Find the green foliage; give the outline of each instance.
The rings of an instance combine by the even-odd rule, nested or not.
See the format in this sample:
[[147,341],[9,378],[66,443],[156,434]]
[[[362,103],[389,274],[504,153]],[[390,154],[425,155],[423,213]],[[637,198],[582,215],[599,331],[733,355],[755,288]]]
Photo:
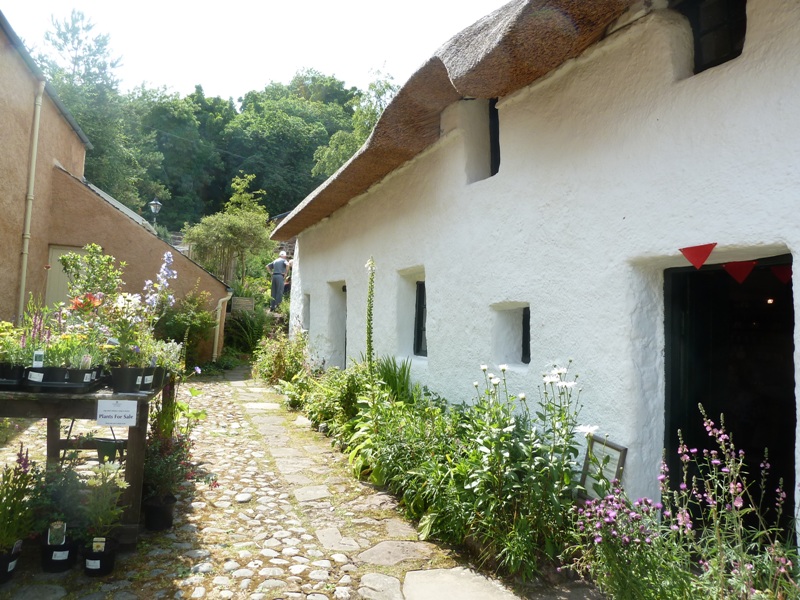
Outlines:
[[31,533],[44,534],[52,522],[57,521],[65,522],[68,528],[77,531],[82,530],[85,526],[85,516],[81,505],[77,500],[81,495],[85,485],[75,468],[78,460],[78,451],[72,451],[66,454],[65,460],[56,465],[48,465],[46,469],[34,469],[34,477],[33,492],[31,502],[34,520]]
[[660,478],[663,505],[646,498],[631,501],[618,482],[612,482],[610,493],[598,500],[590,500],[578,513],[574,567],[579,573],[592,577],[600,589],[611,598],[662,599],[727,598],[795,598],[799,596],[797,549],[778,524],[785,494],[779,489],[775,524],[768,522],[763,507],[768,459],[762,462],[760,498],[746,472],[744,453],[736,448],[722,421],[718,425],[706,416],[701,407],[705,428],[712,442],[712,449],[689,448],[681,441],[678,450],[682,466],[679,484],[671,489],[665,463]]
[[191,453],[192,443],[188,435],[180,432],[170,437],[162,437],[151,432],[148,436],[145,452],[143,480],[143,498],[164,498],[175,493],[181,484],[191,478],[193,471],[193,466],[191,462]]
[[376,375],[379,380],[389,391],[393,400],[403,402],[412,402],[411,362],[407,359],[399,363],[394,356],[381,356],[376,363]]
[[166,308],[162,317],[155,325],[155,332],[158,338],[172,340],[176,342],[184,342],[185,358],[185,364],[197,364],[198,349],[201,342],[207,339],[216,326],[216,320],[213,312],[208,309],[210,294],[204,291],[198,291],[197,286],[173,305]]
[[10,552],[17,541],[21,540],[30,533],[33,523],[33,516],[30,503],[30,498],[34,481],[34,476],[30,469],[26,452],[23,456],[21,444],[16,464],[6,465],[0,473],[0,552]]
[[275,319],[273,315],[262,309],[257,308],[253,311],[237,311],[232,313],[225,326],[225,346],[251,355],[256,349],[267,331],[271,330]]
[[315,163],[312,171],[313,175],[328,177],[334,173],[365,143],[378,121],[381,115],[398,90],[398,86],[394,84],[391,76],[384,77],[378,72],[374,81],[370,83],[367,92],[358,92],[355,98],[349,101],[348,106],[353,111],[351,124],[349,128],[339,130],[331,136],[328,145],[318,147],[314,154]]
[[267,225],[268,215],[264,208],[256,200],[264,191],[249,192],[248,189],[255,176],[250,174],[234,177],[232,184],[234,191],[223,212],[204,217],[199,224],[187,228],[184,232],[184,242],[192,246],[194,256],[204,267],[226,281],[237,279],[243,285],[247,275],[248,257],[273,249],[275,243],[268,239],[272,228]]
[[271,337],[263,338],[254,354],[253,375],[275,386],[283,381],[290,381],[298,374],[307,369],[307,340],[304,335],[298,334],[291,338],[282,330],[277,332]]
[[150,178],[150,171],[157,159],[148,148],[148,138],[136,129],[127,127],[125,101],[118,91],[119,83],[114,73],[121,59],[112,58],[109,35],[93,35],[94,26],[82,12],[73,10],[69,18],[62,21],[53,20],[54,30],[45,35],[47,54],[38,58],[46,77],[93,145],[87,151],[85,170],[86,178],[134,210],[143,206],[142,193],[162,190],[161,197],[166,198],[170,194]]
[[314,381],[299,378],[286,388],[291,403],[303,408],[311,421],[347,451],[355,474],[385,487],[400,497],[407,516],[420,521],[420,536],[471,547],[487,567],[531,579],[545,563],[554,564],[570,539],[573,500],[579,481],[578,451],[573,432],[577,418],[576,398],[572,397],[575,381],[566,381],[566,369],[556,369],[547,375],[540,399],[532,413],[523,394],[518,397],[509,395],[504,380],[484,371],[484,391],[470,404],[451,405],[426,389],[411,388],[408,363],[384,357],[377,361],[374,376],[366,362],[356,363],[346,370],[330,369]]
[[124,474],[118,463],[107,462],[92,468],[93,476],[86,481],[86,491],[83,495],[83,507],[86,532],[86,539],[90,540],[95,537],[108,537],[119,522],[125,508],[119,504],[124,490],[128,485],[124,478]]
[[388,78],[371,83],[367,92],[345,87],[343,81],[310,69],[299,71],[288,85],[272,82],[262,90],[248,92],[242,97],[239,111],[231,98],[206,97],[201,86],[184,98],[165,89],[149,89],[143,85],[125,95],[119,93],[119,82],[115,74],[121,59],[112,57],[109,35],[95,35],[93,24],[81,12],[73,11],[68,19],[53,22],[53,30],[45,35],[45,52],[36,57],[44,73],[93,145],[87,152],[85,177],[132,209],[147,213],[145,203],[156,196],[165,204],[157,220],[174,231],[220,211],[229,190],[229,183],[241,170],[255,174],[255,184],[268,193],[261,203],[274,215],[291,210],[326,177],[315,163],[315,151],[331,146],[329,158],[319,159],[335,171],[368,136],[378,116],[395,89]]
[[73,298],[82,297],[88,294],[102,294],[110,297],[116,295],[124,283],[122,276],[126,265],[124,261],[115,266],[115,260],[113,256],[104,254],[102,248],[93,242],[83,247],[84,253],[69,252],[60,256],[59,260],[68,279],[68,295]]
[[347,369],[332,368],[323,373],[311,388],[304,401],[304,410],[314,426],[322,428],[342,446],[346,444],[355,425],[354,420],[358,414],[358,404],[368,388],[370,380],[368,368],[365,363],[355,363]]

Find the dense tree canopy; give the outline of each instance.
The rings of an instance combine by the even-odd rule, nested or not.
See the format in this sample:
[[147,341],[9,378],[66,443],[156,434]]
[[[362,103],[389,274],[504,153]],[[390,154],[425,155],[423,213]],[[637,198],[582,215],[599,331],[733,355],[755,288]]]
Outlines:
[[384,107],[397,90],[389,78],[375,81],[366,93],[312,69],[300,70],[288,84],[273,82],[240,98],[238,108],[233,99],[207,98],[200,85],[188,96],[142,86],[122,95],[114,72],[121,60],[112,57],[109,36],[93,34],[93,24],[75,10],[69,20],[53,22],[53,31],[46,34],[47,49],[38,58],[46,75],[94,147],[87,152],[85,174],[87,179],[130,207],[147,215],[146,204],[156,196],[163,205],[158,222],[175,231],[222,210],[228,198],[238,193],[231,183],[239,181],[240,173],[249,173],[247,184],[265,192],[254,196],[267,213],[276,215],[290,210],[352,155],[367,138]]

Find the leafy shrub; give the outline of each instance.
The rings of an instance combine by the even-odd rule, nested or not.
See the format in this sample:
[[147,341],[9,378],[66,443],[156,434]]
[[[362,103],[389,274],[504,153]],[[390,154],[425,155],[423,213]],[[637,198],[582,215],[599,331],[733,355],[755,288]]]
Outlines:
[[246,353],[253,353],[266,332],[272,328],[274,317],[260,308],[253,311],[235,311],[228,319],[225,326],[225,345]]
[[186,364],[191,365],[199,363],[198,357],[199,347],[201,342],[208,339],[217,324],[214,313],[208,309],[210,294],[204,291],[199,291],[197,287],[169,307],[165,309],[164,314],[155,325],[156,336],[162,339],[169,339],[179,342],[185,342]]
[[290,339],[284,331],[280,330],[271,337],[263,338],[254,352],[253,374],[257,377],[271,384],[276,385],[283,381],[290,381],[299,373],[306,369],[307,355],[307,341],[304,335],[298,334]]
[[394,356],[381,356],[376,363],[376,375],[386,388],[391,392],[392,396],[395,401],[410,401],[412,389],[411,378],[411,362],[407,359],[399,363]]
[[328,434],[341,443],[345,443],[355,424],[354,420],[358,414],[358,404],[369,383],[369,372],[366,363],[354,363],[350,368],[343,370],[332,368],[327,371],[317,380],[305,402],[305,410],[308,417],[316,427],[324,423]]
[[[544,389],[535,413],[531,415],[524,394],[509,396],[504,379],[495,377],[484,368],[485,389],[473,403],[451,406],[426,390],[415,388],[407,401],[395,401],[395,392],[381,382],[367,383],[359,399],[360,411],[352,425],[338,427],[353,434],[345,441],[355,472],[399,495],[408,517],[420,520],[420,536],[472,547],[488,567],[530,578],[547,562],[554,562],[569,542],[571,512],[579,474],[574,430],[578,414],[572,394],[575,382],[566,380],[566,369],[556,369],[546,376]],[[314,416],[319,420],[331,416],[330,412]]]

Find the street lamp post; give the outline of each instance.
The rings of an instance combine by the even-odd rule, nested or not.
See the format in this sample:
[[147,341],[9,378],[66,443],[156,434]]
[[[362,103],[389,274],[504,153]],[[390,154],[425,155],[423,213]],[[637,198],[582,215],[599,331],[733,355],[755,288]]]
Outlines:
[[152,201],[147,204],[149,207],[153,215],[153,224],[155,228],[157,220],[157,214],[160,212],[162,205],[156,196]]

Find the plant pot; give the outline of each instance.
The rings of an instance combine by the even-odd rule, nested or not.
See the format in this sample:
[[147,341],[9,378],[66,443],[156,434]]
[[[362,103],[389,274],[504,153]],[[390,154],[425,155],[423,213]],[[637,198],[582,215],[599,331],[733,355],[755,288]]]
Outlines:
[[114,569],[118,545],[116,540],[112,538],[106,538],[105,550],[99,551],[94,551],[91,542],[83,548],[84,564],[84,574],[90,577],[97,577],[109,575]]
[[155,367],[145,367],[143,370],[143,375],[142,382],[140,386],[140,391],[145,392],[150,392],[153,388]]
[[21,552],[11,552],[0,555],[0,584],[4,583],[10,580],[15,570],[19,556],[20,556]]
[[120,440],[109,438],[94,438],[97,446],[98,460],[102,463],[109,461],[114,462],[118,460],[122,462],[124,455],[125,440]]
[[139,391],[143,369],[139,367],[117,367],[111,369],[111,385],[115,393],[138,393]]
[[77,543],[68,536],[64,544],[56,545],[48,544],[44,542],[41,547],[41,564],[43,572],[52,573],[58,573],[67,571],[73,568],[76,563],[78,552]]
[[155,367],[153,377],[152,390],[158,391],[163,387],[165,379],[166,373],[166,369],[163,367]]
[[142,507],[144,516],[145,528],[150,531],[163,531],[172,527],[174,520],[174,509],[177,499],[171,494],[164,497],[151,497],[143,501]]
[[25,367],[21,365],[13,365],[9,363],[0,363],[0,390],[14,390],[19,389],[22,385]]
[[67,374],[69,383],[78,384],[82,384],[87,387],[90,386],[94,378],[93,376],[94,372],[93,369],[78,369],[70,368]]

